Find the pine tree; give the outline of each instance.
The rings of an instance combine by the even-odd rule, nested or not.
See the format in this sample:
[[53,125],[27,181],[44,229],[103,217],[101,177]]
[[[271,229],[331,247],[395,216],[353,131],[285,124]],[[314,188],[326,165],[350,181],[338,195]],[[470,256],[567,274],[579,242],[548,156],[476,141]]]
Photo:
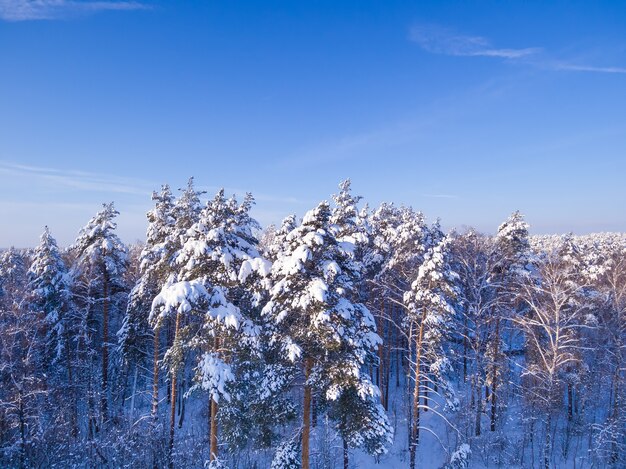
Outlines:
[[71,282],[66,265],[55,240],[46,226],[40,239],[40,243],[34,251],[32,262],[28,272],[29,288],[32,293],[31,307],[43,313],[43,319],[46,329],[46,355],[49,359],[48,366],[54,364],[66,356],[68,372],[71,376],[70,352],[71,344],[72,325],[70,321],[71,295]]
[[18,308],[21,300],[23,289],[27,282],[27,260],[23,252],[11,247],[0,255],[0,300],[7,310]]
[[420,409],[428,406],[421,405],[419,400],[426,396],[426,392],[435,392],[435,387],[441,387],[451,406],[455,406],[452,396],[452,389],[444,375],[450,370],[450,363],[442,347],[442,343],[455,313],[454,303],[457,294],[456,289],[457,274],[450,270],[449,249],[449,238],[445,237],[428,250],[415,280],[411,286],[411,290],[404,294],[404,299],[407,309],[407,323],[413,335],[414,349],[415,354],[412,365],[413,373],[412,415],[410,441],[410,468],[415,468],[415,453],[419,443]]
[[471,230],[466,233],[455,237],[451,245],[453,269],[459,276],[456,326],[456,334],[463,347],[460,355],[462,360],[463,382],[469,381],[470,406],[474,412],[473,433],[479,437],[482,432],[482,416],[484,412],[483,388],[486,380],[487,366],[485,352],[489,343],[489,324],[493,312],[498,310],[501,301],[497,276],[497,259],[493,254],[493,241],[491,237],[483,236]]
[[139,279],[131,291],[127,308],[122,327],[118,333],[122,356],[127,362],[140,363],[146,359],[152,334],[149,330],[148,317],[152,302],[170,272],[173,239],[171,239],[174,223],[173,213],[174,199],[169,187],[164,185],[160,193],[153,192],[152,198],[155,202],[155,208],[147,213],[148,223],[146,243],[139,256]]
[[351,193],[351,181],[348,179],[339,183],[340,192],[332,197],[336,205],[332,211],[330,221],[332,228],[333,234],[339,243],[345,243],[341,246],[351,254],[359,244],[365,244],[367,241],[364,231],[359,223],[359,213],[357,205],[362,198],[361,196],[353,196]]
[[[353,300],[358,297],[355,281],[359,275],[358,268],[338,243],[331,230],[329,205],[324,201],[315,209],[307,213],[300,226],[287,235],[283,254],[272,266],[273,285],[270,300],[264,308],[263,313],[272,319],[275,327],[273,340],[281,345],[284,354],[292,362],[299,362],[303,369],[304,377],[302,453],[302,468],[309,468],[310,407],[313,389],[318,390],[330,406],[336,405],[344,394],[355,391],[362,401],[378,397],[379,390],[361,370],[364,365],[373,359],[375,348],[380,342],[380,338],[376,335],[373,317],[363,305]],[[383,417],[381,427],[388,425]]]
[[502,321],[511,314],[515,315],[515,311],[518,307],[517,288],[521,280],[527,276],[530,262],[530,246],[528,238],[528,226],[520,212],[516,210],[505,222],[499,226],[495,241],[493,255],[496,259],[494,282],[499,285],[498,294],[501,300],[493,312],[493,327],[486,351],[490,370],[487,375],[486,383],[490,388],[490,429],[493,433],[496,429],[499,387],[503,378],[504,367],[503,363],[505,358],[503,351],[502,334]]
[[[218,455],[218,402],[231,402],[228,384],[235,380],[232,363],[239,357],[233,352],[238,344],[253,341],[258,332],[251,321],[243,315],[238,305],[247,309],[258,304],[258,293],[245,287],[246,282],[256,274],[263,276],[269,272],[269,265],[258,255],[252,231],[257,225],[249,215],[253,199],[249,194],[240,205],[234,198],[225,199],[223,189],[206,206],[201,212],[198,221],[188,229],[186,241],[177,254],[175,262],[179,267],[176,277],[163,287],[153,306],[161,306],[162,314],[175,309],[177,323],[174,343],[167,353],[165,361],[172,377],[173,393],[177,371],[185,361],[186,351],[193,351],[197,356],[196,376],[199,387],[208,392],[211,398],[211,446],[210,453],[212,462]],[[180,328],[181,320],[185,321],[184,332]],[[169,445],[173,445],[173,427]]]
[[[109,344],[110,312],[116,313],[123,306],[117,303],[123,302],[126,288],[123,276],[126,269],[127,259],[127,249],[115,233],[116,225],[114,219],[120,214],[114,207],[113,203],[103,204],[103,209],[82,228],[76,241],[72,248],[75,252],[77,257],[77,271],[86,278],[90,285],[89,297],[92,304],[101,303],[101,374],[101,416],[103,423],[108,417],[109,369]],[[123,295],[121,299],[116,296],[119,292]]]
[[[172,273],[173,256],[178,246],[177,239],[173,237],[175,223],[174,214],[174,198],[168,185],[162,185],[161,193],[153,192],[152,198],[155,202],[155,207],[147,213],[148,225],[146,243],[139,256],[139,279],[131,291],[127,308],[123,323],[118,335],[120,350],[123,359],[128,363],[132,363],[135,367],[134,387],[135,389],[138,369],[148,358],[150,346],[152,340],[153,364],[153,386],[152,415],[156,418],[158,405],[159,367],[159,342],[160,330],[152,331],[149,322],[149,316],[153,300],[159,292],[161,287]],[[133,390],[131,401],[134,405],[135,390]],[[131,403],[131,415],[133,406]]]
[[294,230],[297,226],[296,215],[290,215],[284,218],[279,229],[275,230],[270,239],[265,240],[262,247],[263,247],[262,252],[265,257],[272,262],[276,261],[282,255],[286,245],[286,238],[290,232]]
[[[30,307],[43,314],[43,326],[45,337],[42,366],[46,367],[51,375],[50,383],[54,386],[52,391],[61,403],[60,407],[66,409],[69,414],[70,432],[73,437],[78,436],[78,398],[75,384],[76,336],[78,332],[72,302],[72,281],[68,269],[55,240],[46,225],[40,241],[33,254],[33,260],[28,272],[29,286],[32,296]],[[71,397],[65,400],[61,398]]]

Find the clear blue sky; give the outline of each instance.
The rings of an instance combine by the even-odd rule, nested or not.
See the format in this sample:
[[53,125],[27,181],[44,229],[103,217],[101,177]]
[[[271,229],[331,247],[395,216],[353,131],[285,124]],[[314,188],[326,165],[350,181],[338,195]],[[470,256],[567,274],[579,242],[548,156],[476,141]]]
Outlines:
[[350,176],[355,190],[375,206],[383,200],[412,205],[432,220],[440,216],[445,227],[469,225],[491,232],[512,210],[521,209],[536,232],[584,232],[626,229],[626,2],[379,1],[120,1],[0,0],[0,246],[34,246],[45,223],[65,246],[105,201],[114,200],[122,215],[119,220],[120,235],[128,241],[143,237],[150,192],[164,182],[180,188],[192,174],[200,186],[212,191],[223,185],[229,192],[250,190],[257,196],[256,217],[265,225],[291,213],[301,214],[334,192],[339,180]]

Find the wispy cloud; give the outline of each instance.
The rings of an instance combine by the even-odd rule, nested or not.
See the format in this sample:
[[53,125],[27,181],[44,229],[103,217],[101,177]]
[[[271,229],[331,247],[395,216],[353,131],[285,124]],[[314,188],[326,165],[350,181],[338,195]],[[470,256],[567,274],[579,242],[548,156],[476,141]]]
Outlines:
[[451,29],[436,25],[416,25],[410,29],[409,39],[419,45],[424,51],[435,54],[464,57],[492,57],[547,70],[577,72],[601,73],[610,74],[626,74],[626,67],[588,65],[575,60],[571,61],[551,57],[542,47],[509,48],[501,48],[494,46],[486,37],[461,34]]
[[521,48],[498,48],[493,46],[486,38],[479,36],[471,36],[458,34],[449,29],[434,25],[419,26],[414,26],[410,31],[410,39],[426,51],[430,53],[455,56],[486,57],[491,57],[507,59],[517,59],[535,54],[543,50],[537,47]]
[[557,62],[549,63],[550,68],[555,70],[566,71],[571,71],[588,72],[597,73],[620,74],[626,74],[626,68],[620,67],[605,67],[582,65],[567,63]]
[[16,178],[27,178],[34,179],[56,189],[64,188],[82,191],[108,193],[121,193],[148,196],[156,185],[148,181],[102,174],[98,174],[75,170],[63,170],[17,164],[0,160],[0,175],[2,174]]
[[147,9],[150,5],[134,1],[90,1],[68,0],[0,0],[0,19],[13,22],[33,20],[44,20],[63,19],[78,15],[90,14],[105,11],[126,11]]

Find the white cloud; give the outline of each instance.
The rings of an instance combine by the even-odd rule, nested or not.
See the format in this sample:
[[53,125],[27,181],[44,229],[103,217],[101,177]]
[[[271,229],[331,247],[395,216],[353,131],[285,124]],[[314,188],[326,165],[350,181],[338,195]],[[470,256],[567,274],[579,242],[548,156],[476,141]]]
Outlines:
[[13,22],[33,20],[45,20],[62,19],[76,15],[93,13],[103,11],[125,11],[147,9],[148,5],[134,1],[89,1],[67,0],[0,0],[0,19]]
[[626,74],[626,68],[620,67],[603,67],[573,64],[557,62],[550,64],[554,70],[567,71],[572,71],[587,72],[598,73],[621,74]]
[[521,62],[526,65],[549,70],[617,74],[626,74],[626,68],[610,66],[596,66],[554,59],[540,53],[544,51],[541,47],[515,48],[495,48],[486,37],[459,34],[450,29],[435,25],[416,25],[410,31],[409,38],[427,52],[434,54],[465,57],[492,57]]
[[429,25],[431,26],[416,26],[411,29],[409,38],[427,52],[454,56],[493,57],[508,59],[517,59],[529,56],[539,52],[543,49],[535,47],[515,49],[509,48],[494,48],[486,38],[479,36],[470,36],[458,34],[449,29],[437,26]]

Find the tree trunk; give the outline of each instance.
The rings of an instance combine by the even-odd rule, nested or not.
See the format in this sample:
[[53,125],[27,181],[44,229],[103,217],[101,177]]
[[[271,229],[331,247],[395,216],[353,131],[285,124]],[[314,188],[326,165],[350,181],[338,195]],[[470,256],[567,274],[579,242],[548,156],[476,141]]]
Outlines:
[[396,330],[394,333],[395,334],[396,354],[396,388],[400,388],[400,374],[402,370],[402,358],[400,348],[400,333],[399,335]]
[[[385,341],[383,340],[378,347],[378,356],[379,360],[378,373],[378,385],[380,390],[381,398],[381,403],[385,410],[387,410],[387,404],[385,398],[385,392],[384,370],[385,360],[384,345]],[[385,311],[385,303],[384,296],[381,300],[381,307],[380,314],[378,318],[377,331],[382,340],[384,336],[384,325],[383,318]]]
[[483,412],[482,405],[482,395],[481,391],[480,386],[476,386],[476,394],[477,398],[476,405],[475,431],[475,435],[480,437],[481,433],[481,426],[482,410]]
[[[496,420],[497,396],[495,391],[496,391],[495,387],[494,388],[491,395],[491,413],[490,430],[495,433],[496,427]],[[495,385],[495,381],[494,384]]]
[[153,419],[157,420],[158,412],[159,382],[159,329],[154,330],[154,340],[153,363],[153,378],[152,401],[152,409],[151,411]]
[[208,400],[208,405],[207,403],[208,408],[207,417],[208,415],[207,427],[208,431],[207,432],[207,438],[210,446],[211,439],[211,435],[212,415],[212,399],[211,395],[209,395]]
[[349,457],[347,440],[343,438],[343,467],[344,469],[348,469],[349,467]]
[[96,421],[95,412],[95,406],[92,387],[90,382],[88,393],[87,403],[88,407],[88,439],[89,441],[93,439],[98,430]]
[[107,272],[105,270],[103,278],[103,303],[102,346],[102,387],[101,406],[102,420],[103,424],[107,420],[108,406],[108,326],[109,304],[109,281]]
[[573,393],[572,384],[568,382],[567,386],[568,406],[568,420],[572,421],[573,415]]
[[492,379],[491,402],[491,422],[490,429],[493,433],[496,428],[496,420],[497,398],[497,388],[498,384],[497,377],[497,363],[499,351],[499,340],[500,336],[499,332],[500,326],[500,321],[499,316],[496,320],[495,342],[494,359],[492,373]]
[[170,424],[169,447],[169,465],[170,469],[173,469],[174,465],[173,457],[174,439],[175,424],[176,410],[176,393],[177,379],[176,372],[173,372],[171,379],[171,393]]
[[138,367],[139,366],[135,365],[133,380],[132,393],[131,397],[130,410],[130,423],[132,427],[133,421],[134,410],[135,404],[135,399],[137,383],[138,373]]
[[548,413],[546,424],[545,434],[544,451],[544,469],[550,469],[550,461],[551,439],[551,415]]
[[[385,404],[384,406],[385,410],[388,410],[389,404],[389,398],[390,378],[392,358],[391,357],[391,351],[389,346],[386,346],[386,356],[385,379],[385,385],[384,400]],[[390,337],[387,338],[390,339]]]
[[[621,362],[619,354],[618,356],[614,380],[614,395],[613,402],[612,417],[614,422],[619,422],[621,404],[619,384],[620,378]],[[611,448],[610,463],[615,464],[619,459],[619,452],[616,439],[614,438],[611,444]],[[620,350],[618,347],[618,354],[622,352]]]
[[68,392],[71,392],[72,405],[71,414],[71,434],[73,438],[77,437],[79,432],[78,423],[78,404],[77,391],[74,386],[73,372],[71,356],[69,344],[70,342],[68,337],[65,344],[66,356],[66,361],[68,373]]
[[308,381],[312,366],[310,358],[306,358],[304,363],[305,369],[304,397],[303,400],[303,420],[302,443],[302,469],[309,469],[309,460],[310,426],[311,393],[311,388]]
[[463,349],[463,382],[465,383],[467,379],[467,366],[468,338],[467,340],[468,333],[467,318],[465,318],[464,323]]
[[419,409],[420,388],[421,378],[421,363],[422,345],[424,330],[424,322],[425,320],[426,312],[425,309],[422,313],[418,334],[416,338],[415,347],[416,358],[415,361],[415,378],[412,405],[412,420],[411,433],[410,456],[410,469],[415,469],[415,464],[416,450],[419,443],[420,407]]
[[318,416],[318,398],[317,393],[313,392],[312,391],[311,398],[311,420],[312,418],[311,424],[312,428],[316,428],[317,424]]
[[218,455],[218,426],[217,422],[218,404],[213,397],[211,400],[211,429],[210,452],[210,460],[213,461],[217,459]]
[[186,403],[186,399],[184,395],[184,393],[186,386],[186,381],[184,378],[182,386],[181,384],[180,396],[181,394],[180,406],[179,415],[178,428],[182,428],[183,422],[184,422]]
[[18,397],[18,413],[19,417],[20,439],[20,468],[22,469],[26,467],[25,463],[26,457],[26,446],[25,423],[24,408],[22,396],[22,392],[20,389]]
[[[218,457],[218,423],[217,419],[218,415],[218,404],[214,396],[211,397],[210,420],[210,427],[211,431],[210,436],[210,461],[215,461]],[[214,340],[214,348],[215,352],[219,354],[220,348],[220,339],[217,335]]]
[[[170,429],[168,453],[169,465],[170,469],[173,469],[174,465],[173,451],[174,447],[174,437],[175,427],[176,409],[177,375],[177,370],[173,370],[170,379],[171,383],[170,402],[171,406],[170,413]],[[178,333],[180,325],[181,316],[180,312],[177,312],[175,326],[173,343],[176,343],[178,339]]]

